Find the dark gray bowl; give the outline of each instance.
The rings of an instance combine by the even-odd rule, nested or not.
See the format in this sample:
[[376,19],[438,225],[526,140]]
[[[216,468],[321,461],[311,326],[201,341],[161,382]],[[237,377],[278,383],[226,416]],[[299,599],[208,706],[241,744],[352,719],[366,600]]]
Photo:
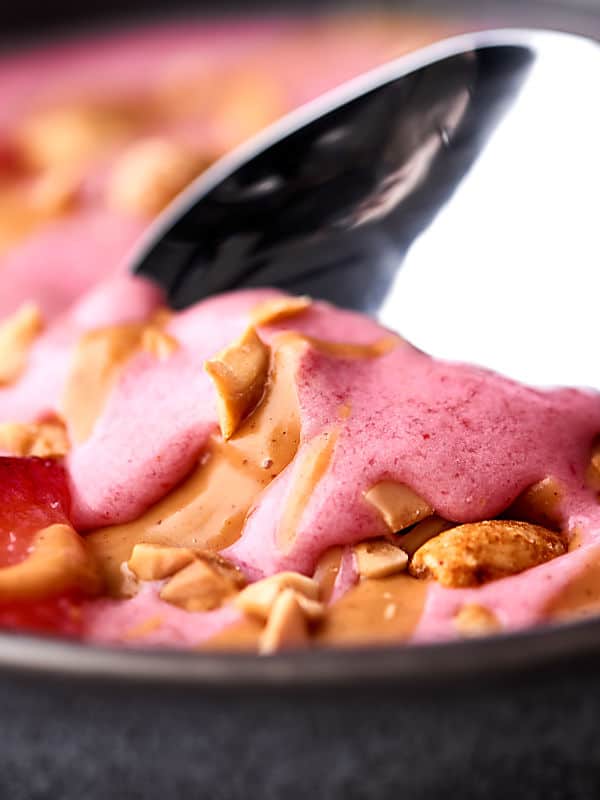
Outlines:
[[0,636],[2,731],[0,742],[0,797],[74,800],[104,798],[261,798],[446,798],[596,798],[600,789],[600,686],[596,675],[600,664],[600,621],[592,621],[468,642],[392,649],[306,652],[270,657],[111,650],[17,636]]

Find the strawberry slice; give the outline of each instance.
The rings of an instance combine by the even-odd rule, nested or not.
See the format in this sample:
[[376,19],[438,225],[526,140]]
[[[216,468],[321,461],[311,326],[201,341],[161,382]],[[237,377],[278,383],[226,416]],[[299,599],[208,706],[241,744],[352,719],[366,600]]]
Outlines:
[[[58,462],[48,459],[0,457],[0,568],[17,564],[28,556],[36,531],[57,523],[69,524],[70,497],[65,470]],[[6,629],[59,634],[66,636],[78,636],[81,628],[79,607],[81,599],[76,591],[30,602],[0,602],[0,628]]]
[[70,498],[65,471],[59,463],[49,459],[1,457],[0,462],[0,567],[9,566],[20,562],[27,556],[35,533],[41,529],[57,523],[69,524]]
[[62,636],[72,638],[79,638],[82,632],[81,602],[82,598],[76,594],[65,594],[42,600],[27,602],[7,602],[0,603],[0,630],[9,630]]

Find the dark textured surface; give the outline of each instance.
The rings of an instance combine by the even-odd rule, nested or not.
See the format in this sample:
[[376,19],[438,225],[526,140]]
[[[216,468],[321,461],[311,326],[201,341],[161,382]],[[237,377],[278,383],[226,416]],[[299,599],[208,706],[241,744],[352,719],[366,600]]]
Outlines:
[[348,689],[326,694],[314,690],[269,692],[209,693],[199,689],[168,690],[151,686],[102,685],[84,681],[62,682],[5,678],[0,691],[2,718],[0,773],[0,797],[15,800],[59,799],[209,797],[215,800],[294,798],[470,798],[545,798],[596,798],[600,790],[599,688],[595,667],[529,676],[527,680],[479,685],[455,684],[439,690],[388,688],[357,692]]

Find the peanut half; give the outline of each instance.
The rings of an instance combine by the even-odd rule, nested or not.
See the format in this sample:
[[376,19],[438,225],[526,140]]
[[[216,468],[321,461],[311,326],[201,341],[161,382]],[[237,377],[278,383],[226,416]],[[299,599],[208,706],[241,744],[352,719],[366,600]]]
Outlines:
[[264,393],[270,367],[270,349],[258,336],[254,328],[250,326],[242,336],[211,359],[205,362],[205,368],[212,380],[217,391],[217,410],[222,437],[227,440],[232,436],[242,421],[258,404]]
[[381,516],[391,532],[397,532],[429,516],[434,512],[430,505],[405,484],[389,480],[385,480],[376,484],[367,491],[364,496],[366,501],[380,512]]
[[487,581],[508,576],[542,563],[565,553],[567,548],[559,535],[543,527],[524,522],[505,520],[491,520],[461,525],[441,533],[424,544],[415,553],[410,564],[410,573],[416,577],[432,577],[446,587],[465,587],[478,585]]

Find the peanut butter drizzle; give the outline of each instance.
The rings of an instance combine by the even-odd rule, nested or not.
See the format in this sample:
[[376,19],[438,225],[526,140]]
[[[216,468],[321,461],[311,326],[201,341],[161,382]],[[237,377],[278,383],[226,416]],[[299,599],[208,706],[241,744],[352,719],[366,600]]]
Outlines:
[[247,513],[256,497],[294,457],[300,440],[300,417],[294,377],[297,361],[284,345],[274,352],[272,372],[263,402],[226,443],[216,432],[197,468],[182,484],[133,522],[101,529],[89,535],[87,541],[102,567],[109,591],[115,595],[119,595],[122,579],[120,564],[129,559],[134,545],[141,542],[199,548],[216,551],[232,544],[239,536]]
[[264,622],[256,618],[245,616],[242,620],[222,630],[216,635],[204,642],[198,649],[212,651],[217,650],[255,652],[258,650],[260,636],[264,628]]
[[293,543],[302,514],[316,486],[324,474],[330,462],[338,435],[338,430],[323,431],[308,443],[298,466],[290,497],[281,517],[277,533],[278,542],[284,550]]
[[83,335],[78,342],[73,355],[72,365],[62,398],[61,411],[68,423],[70,435],[77,444],[88,438],[125,363],[139,350],[146,325],[142,323],[128,323],[95,330]]
[[337,358],[352,359],[357,359],[376,358],[387,354],[393,350],[403,341],[401,337],[394,335],[384,337],[372,343],[366,344],[344,343],[327,341],[306,335],[290,334],[293,336],[297,336],[317,350],[322,353],[331,355]]
[[[401,340],[397,337],[388,337],[370,345],[341,345],[318,341],[293,332],[283,332],[273,340],[272,367],[263,400],[227,442],[215,432],[197,467],[184,482],[137,519],[129,523],[100,529],[89,534],[86,539],[99,564],[109,593],[115,596],[123,596],[123,576],[120,565],[129,559],[134,545],[143,542],[218,551],[234,543],[240,536],[246,516],[257,496],[295,457],[300,441],[300,415],[295,379],[299,359],[307,345],[353,358],[372,358],[389,351]],[[283,516],[281,528],[287,541],[291,541],[303,510],[312,492],[328,467],[338,433],[332,430],[316,438],[300,470],[300,481],[296,484],[292,502]]]
[[[317,646],[362,646],[370,644],[391,644],[407,640],[414,631],[423,611],[428,585],[427,581],[418,581],[405,573],[385,578],[364,580],[351,589],[328,609],[322,622],[315,629],[310,641]],[[249,617],[225,629],[202,645],[203,650],[257,650],[263,625],[259,620]],[[338,548],[333,548],[326,554],[330,569],[339,555]],[[322,584],[323,594],[327,591]]]
[[315,644],[329,646],[395,643],[408,639],[414,631],[422,613],[428,586],[427,582],[417,580],[405,573],[385,578],[363,580],[352,588],[329,609],[322,622],[315,632],[314,639]]
[[145,349],[157,358],[167,357],[178,346],[176,341],[161,329],[171,317],[167,309],[158,309],[146,323],[125,323],[94,330],[85,334],[79,339],[74,352],[70,371],[61,400],[61,412],[68,423],[71,437],[75,443],[80,443],[89,437],[96,421],[100,415],[114,386],[127,362],[138,352]]

